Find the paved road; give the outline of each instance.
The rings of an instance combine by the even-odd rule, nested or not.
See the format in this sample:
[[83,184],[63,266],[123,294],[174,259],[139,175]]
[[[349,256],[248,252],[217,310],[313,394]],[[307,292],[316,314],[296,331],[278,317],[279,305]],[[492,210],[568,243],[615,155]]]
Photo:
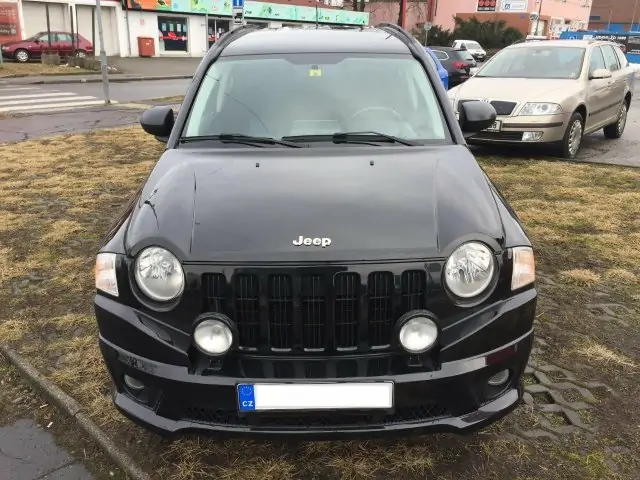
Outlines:
[[0,429],[0,470],[2,480],[89,480],[94,478],[87,469],[63,449],[56,445],[54,437],[47,431],[39,427],[32,420],[22,419]]
[[[35,85],[6,85],[0,86],[0,115],[46,113],[83,109],[104,104],[104,98],[103,87],[101,83],[87,83],[83,84]],[[124,103],[137,102],[157,98],[184,95],[189,84],[190,79],[179,80],[137,81],[122,83],[111,83],[109,89],[111,103]]]

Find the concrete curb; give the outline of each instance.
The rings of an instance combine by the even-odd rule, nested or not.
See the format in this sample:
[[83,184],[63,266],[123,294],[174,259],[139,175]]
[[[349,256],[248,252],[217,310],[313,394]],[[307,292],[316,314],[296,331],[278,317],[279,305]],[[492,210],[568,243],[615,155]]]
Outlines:
[[[103,81],[101,75],[96,75],[91,77],[73,78],[55,78],[55,77],[43,79],[29,79],[29,77],[15,77],[4,80],[0,80],[0,85],[19,85],[65,84],[88,83],[99,83]],[[173,80],[180,79],[191,79],[194,74],[186,75],[158,75],[122,77],[114,76],[119,74],[113,74],[108,77],[109,83],[119,83],[139,81]]]
[[115,463],[133,480],[151,480],[150,476],[146,473],[97,426],[82,409],[78,402],[55,385],[25,360],[15,351],[9,347],[0,343],[0,353],[38,390],[61,410],[75,419],[78,424],[88,435],[93,441],[97,443],[110,458]]

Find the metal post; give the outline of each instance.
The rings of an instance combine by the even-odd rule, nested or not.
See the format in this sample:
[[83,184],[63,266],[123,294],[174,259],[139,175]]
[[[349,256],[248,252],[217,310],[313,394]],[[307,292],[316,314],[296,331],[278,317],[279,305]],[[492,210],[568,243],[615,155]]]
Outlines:
[[95,39],[95,11],[96,13],[95,7],[92,7],[92,38],[93,54],[94,58],[95,56],[95,48],[96,44]]
[[103,88],[106,106],[110,105],[109,92],[108,76],[107,67],[107,59],[105,49],[105,44],[104,39],[100,0],[96,0],[96,12],[98,23],[98,33],[100,46],[101,69]]
[[49,4],[45,2],[46,21],[48,37],[48,54],[51,55],[51,36],[50,21],[49,8]]
[[638,0],[636,0],[634,6],[634,8],[631,21],[630,30],[628,31],[632,32],[633,30],[634,23],[638,4]]
[[534,35],[538,35],[538,30],[539,22],[543,0],[539,0],[538,16],[536,19],[535,30]]
[[607,26],[607,31],[610,31],[610,27],[612,15],[613,9],[612,7],[610,10]]
[[76,47],[74,35],[75,32],[74,27],[75,25],[73,12],[73,8],[70,4],[69,7],[69,11],[70,19],[72,43],[72,53],[74,57],[75,55]]
[[206,46],[205,51],[206,53],[209,49],[209,19],[208,14],[205,14],[205,44]]

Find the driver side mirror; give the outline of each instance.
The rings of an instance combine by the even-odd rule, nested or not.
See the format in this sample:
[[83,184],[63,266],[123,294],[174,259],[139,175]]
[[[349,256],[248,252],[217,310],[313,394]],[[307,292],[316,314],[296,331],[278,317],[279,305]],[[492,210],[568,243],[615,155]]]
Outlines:
[[605,68],[600,68],[595,70],[590,74],[589,79],[602,79],[611,78],[612,76],[612,72]]
[[36,39],[35,38],[34,43],[39,44],[41,43],[41,40],[40,39]]
[[145,132],[155,136],[157,140],[165,143],[167,142],[174,125],[174,113],[172,108],[167,106],[155,106],[142,113],[140,123]]
[[492,126],[496,119],[497,114],[495,108],[489,103],[476,100],[471,101],[467,101],[463,103],[459,103],[459,124],[463,133],[474,133],[488,128]]

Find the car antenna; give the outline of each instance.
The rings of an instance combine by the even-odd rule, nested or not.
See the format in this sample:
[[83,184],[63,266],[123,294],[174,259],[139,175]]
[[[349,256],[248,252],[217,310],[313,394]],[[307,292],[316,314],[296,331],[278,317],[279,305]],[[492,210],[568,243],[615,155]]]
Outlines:
[[318,29],[318,0],[316,0],[315,7],[316,12],[315,18],[316,16],[316,29]]

